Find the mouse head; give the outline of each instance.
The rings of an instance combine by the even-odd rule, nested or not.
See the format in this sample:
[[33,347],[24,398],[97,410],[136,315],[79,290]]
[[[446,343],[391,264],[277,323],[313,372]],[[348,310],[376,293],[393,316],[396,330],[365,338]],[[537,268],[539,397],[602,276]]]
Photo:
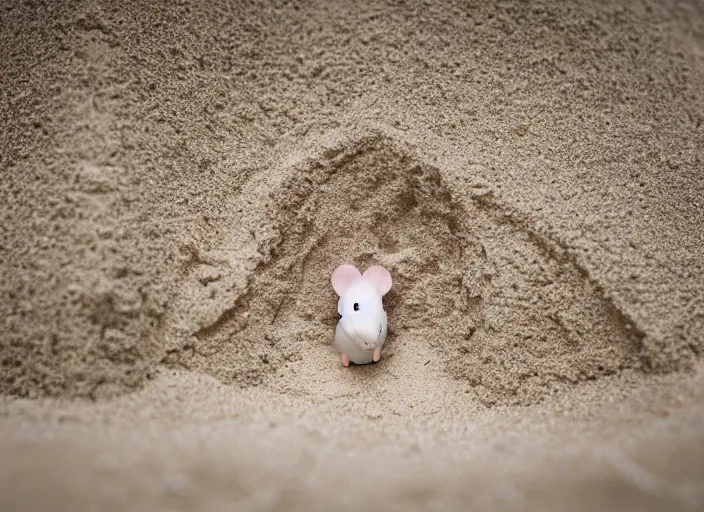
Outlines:
[[386,327],[386,314],[383,307],[382,298],[391,289],[392,283],[391,274],[382,266],[372,266],[363,274],[354,266],[345,264],[336,268],[331,277],[332,286],[339,297],[338,305],[339,325],[350,337],[364,349],[375,348],[382,340],[382,333]]

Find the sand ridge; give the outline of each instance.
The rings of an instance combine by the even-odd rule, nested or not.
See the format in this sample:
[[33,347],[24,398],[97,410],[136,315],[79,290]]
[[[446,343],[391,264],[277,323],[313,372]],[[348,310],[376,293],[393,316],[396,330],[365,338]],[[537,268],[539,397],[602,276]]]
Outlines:
[[[584,267],[576,267],[566,248],[527,225],[518,212],[507,211],[486,180],[486,168],[476,164],[460,178],[411,155],[420,151],[393,129],[356,124],[353,130],[342,128],[325,136],[326,144],[282,167],[277,166],[247,183],[233,208],[236,230],[206,254],[199,254],[190,278],[184,279],[183,303],[173,314],[181,320],[182,348],[170,349],[169,363],[209,372],[228,382],[259,384],[272,379],[290,389],[292,378],[281,366],[304,367],[307,380],[334,364],[328,348],[335,321],[334,299],[328,277],[339,261],[350,261],[361,267],[385,264],[395,276],[395,287],[387,300],[393,339],[389,346],[397,359],[424,350],[431,362],[466,382],[483,403],[531,403],[565,386],[632,367],[650,369],[641,329],[605,296],[602,287]],[[402,358],[400,371],[409,372]]]

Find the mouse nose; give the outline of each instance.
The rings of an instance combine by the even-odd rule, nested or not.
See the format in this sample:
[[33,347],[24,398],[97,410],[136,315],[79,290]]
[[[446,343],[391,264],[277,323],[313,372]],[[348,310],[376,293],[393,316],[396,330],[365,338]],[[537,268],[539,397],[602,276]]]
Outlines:
[[364,325],[364,328],[357,330],[358,340],[363,348],[370,349],[375,348],[379,339],[379,332],[378,327],[374,326],[373,327]]

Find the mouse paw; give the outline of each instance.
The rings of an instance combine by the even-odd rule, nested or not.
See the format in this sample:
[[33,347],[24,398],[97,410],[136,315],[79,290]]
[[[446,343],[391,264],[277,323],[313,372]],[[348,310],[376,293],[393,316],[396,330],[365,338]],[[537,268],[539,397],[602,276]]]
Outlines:
[[381,349],[380,347],[376,347],[373,353],[373,360],[374,362],[378,362],[380,360],[381,356]]
[[341,356],[341,360],[344,367],[348,367],[350,362],[348,356],[344,353],[342,353]]

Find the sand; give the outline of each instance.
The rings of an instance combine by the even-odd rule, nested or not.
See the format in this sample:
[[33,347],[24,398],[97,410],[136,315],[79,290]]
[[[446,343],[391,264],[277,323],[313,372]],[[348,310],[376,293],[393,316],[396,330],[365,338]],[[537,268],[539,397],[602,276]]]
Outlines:
[[[704,5],[700,2],[355,2],[5,2],[0,11],[0,168],[4,171],[0,189],[0,509],[5,510],[404,510],[701,510],[704,505],[704,126]],[[331,345],[337,314],[329,275],[340,263],[387,266],[395,282],[387,298],[389,337],[379,364],[344,369]]]

